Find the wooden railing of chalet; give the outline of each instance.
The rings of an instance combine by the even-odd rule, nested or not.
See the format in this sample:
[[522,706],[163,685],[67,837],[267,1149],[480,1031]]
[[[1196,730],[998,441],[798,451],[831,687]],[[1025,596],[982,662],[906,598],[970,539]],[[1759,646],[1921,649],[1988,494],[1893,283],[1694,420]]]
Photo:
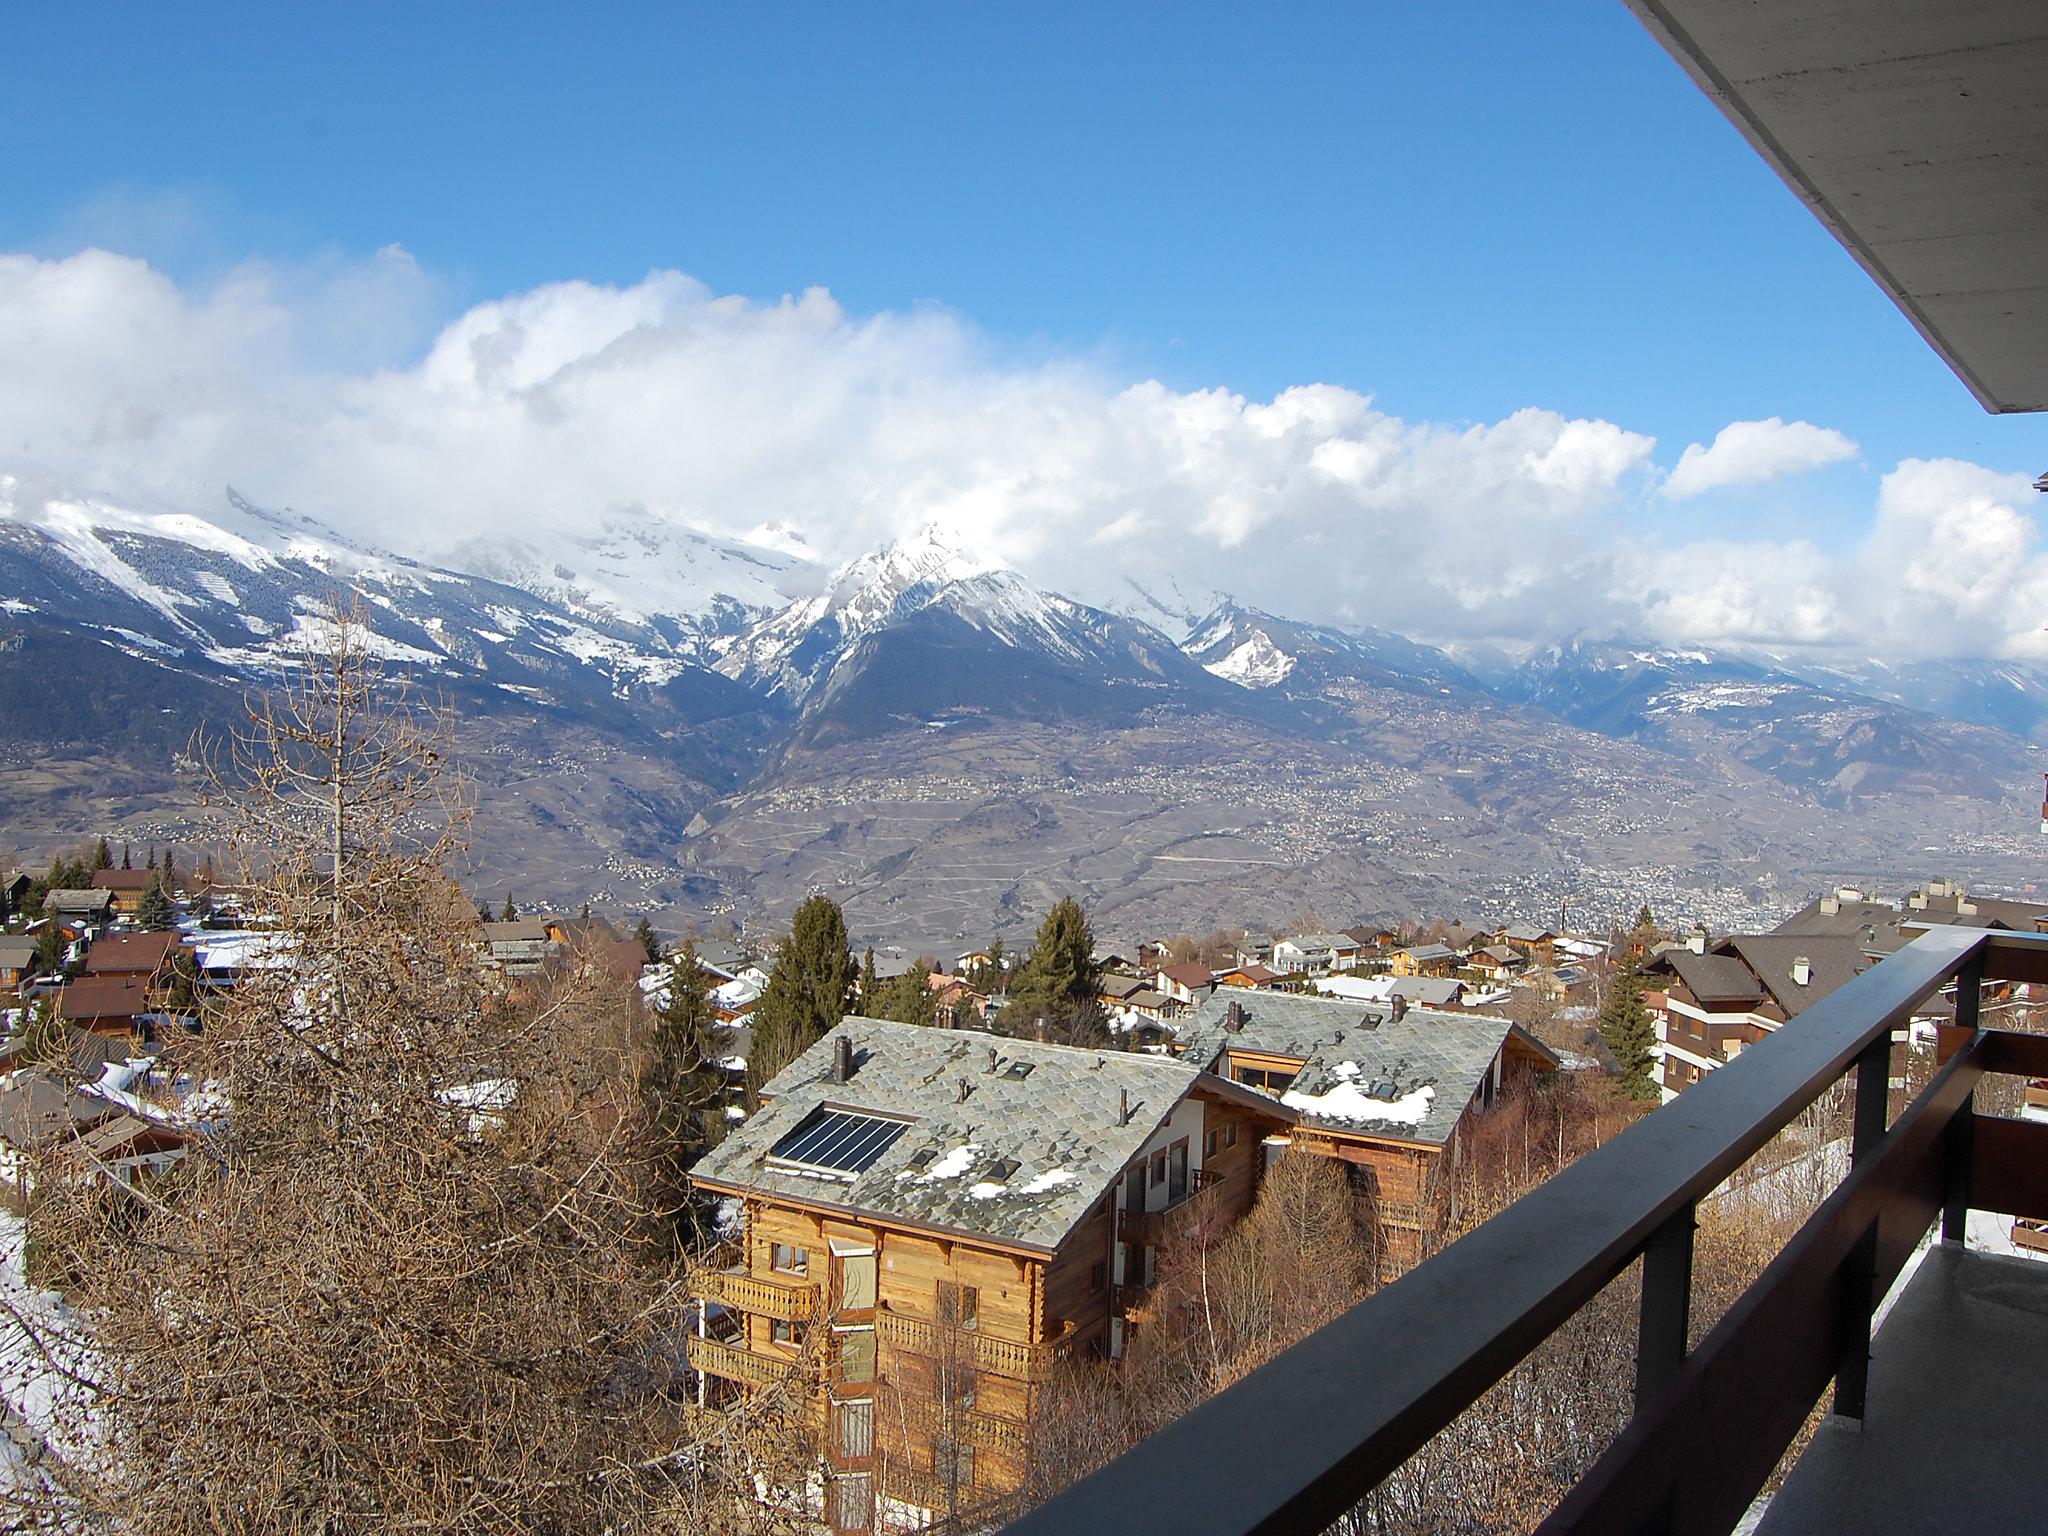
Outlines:
[[892,1310],[885,1305],[876,1308],[875,1317],[879,1340],[898,1349],[924,1355],[935,1355],[942,1349],[959,1348],[976,1368],[1014,1379],[1034,1381],[1046,1378],[1066,1356],[1068,1345],[1065,1338],[1029,1343],[991,1337],[979,1330],[943,1329],[933,1322]]
[[819,1289],[814,1283],[784,1280],[755,1275],[736,1269],[699,1267],[689,1274],[690,1293],[700,1300],[784,1321],[808,1321],[817,1315],[819,1308]]
[[734,1345],[692,1335],[686,1341],[686,1358],[691,1367],[705,1373],[757,1387],[775,1386],[790,1380],[807,1368],[804,1361],[794,1357],[786,1361],[765,1356]]
[[[1017,1493],[994,1493],[968,1484],[950,1491],[943,1480],[896,1457],[878,1461],[875,1475],[878,1488],[886,1497],[933,1512],[935,1520],[919,1530],[955,1536],[960,1532],[986,1529],[1021,1509],[1022,1499]],[[957,1522],[947,1518],[949,1493],[958,1510]],[[891,1530],[901,1530],[901,1525],[891,1525]]]
[[[1862,1416],[1872,1310],[1937,1218],[1944,1242],[1961,1243],[1969,1209],[2048,1219],[2048,1125],[1978,1115],[1973,1090],[1985,1072],[2048,1078],[2048,1038],[1979,1028],[1985,981],[2048,982],[2048,936],[1941,928],[1913,941],[1395,1282],[1010,1527],[1013,1536],[1303,1536],[1325,1531],[1635,1261],[1642,1260],[1634,1418],[1538,1530],[1545,1536],[1591,1532],[1727,1533],[1753,1501],[1832,1379],[1835,1413]],[[1850,1172],[1767,1268],[1689,1352],[1694,1208],[1803,1110],[1853,1072],[1855,1083]],[[1890,1042],[1927,996],[1954,982],[1956,1025],[1942,1029],[1944,1060],[1930,1083],[1887,1125]]]
[[1188,1188],[1181,1198],[1156,1211],[1121,1210],[1118,1214],[1118,1234],[1121,1241],[1130,1244],[1155,1247],[1169,1241],[1182,1230],[1193,1213],[1198,1198],[1221,1181],[1221,1177],[1206,1169],[1190,1170]]

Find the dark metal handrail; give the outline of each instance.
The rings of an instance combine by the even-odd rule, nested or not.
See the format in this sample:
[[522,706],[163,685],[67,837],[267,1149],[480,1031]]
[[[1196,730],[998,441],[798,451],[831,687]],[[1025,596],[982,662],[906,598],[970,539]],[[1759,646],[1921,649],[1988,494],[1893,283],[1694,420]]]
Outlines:
[[[1684,1366],[1693,1208],[1810,1104],[1861,1062],[1855,1133],[1856,1164],[1885,1141],[1883,1093],[1891,1038],[1929,994],[1956,980],[1956,1024],[1974,1038],[1982,980],[2048,981],[2048,936],[1952,929],[1932,931],[1798,1015],[1796,1025],[1779,1030],[1397,1281],[1009,1528],[1017,1536],[1073,1536],[1113,1529],[1127,1536],[1272,1536],[1323,1531],[1539,1345],[1639,1256],[1646,1258],[1637,1404],[1662,1400]],[[1936,1079],[1944,1094],[1968,1093],[1958,1079],[1976,1065]]]

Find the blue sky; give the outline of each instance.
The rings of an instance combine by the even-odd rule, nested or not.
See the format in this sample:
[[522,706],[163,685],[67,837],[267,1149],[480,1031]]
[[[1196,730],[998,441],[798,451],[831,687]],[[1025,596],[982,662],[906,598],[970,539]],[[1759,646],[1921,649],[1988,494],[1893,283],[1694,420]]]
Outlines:
[[821,284],[852,317],[944,305],[1017,368],[1078,358],[1112,378],[1269,399],[1292,384],[1340,384],[1407,422],[1493,423],[1529,406],[1656,436],[1663,465],[1730,422],[1776,416],[1842,431],[1861,452],[1807,473],[1675,505],[1643,499],[1629,515],[1662,538],[1703,521],[1731,538],[1799,531],[1832,548],[1859,535],[1880,476],[1904,458],[1960,457],[2005,473],[2048,468],[2034,423],[1989,417],[1619,4],[1592,5],[613,7],[410,5],[17,8],[0,74],[0,248],[57,259],[92,244],[137,256],[195,293],[252,257],[283,265],[357,261],[395,244],[418,263],[423,323],[386,363],[417,360],[439,325],[474,305],[570,278],[628,286],[664,268],[763,302]]

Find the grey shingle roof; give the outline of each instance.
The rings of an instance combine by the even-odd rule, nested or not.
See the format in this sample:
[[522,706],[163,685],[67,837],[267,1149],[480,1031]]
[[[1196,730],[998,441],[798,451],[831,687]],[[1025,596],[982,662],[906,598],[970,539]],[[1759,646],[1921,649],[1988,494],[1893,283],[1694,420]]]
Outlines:
[[[1321,1097],[1344,1084],[1389,1083],[1396,1102],[1430,1088],[1427,1112],[1411,1123],[1399,1119],[1347,1118],[1304,1110],[1306,1122],[1354,1132],[1438,1145],[1444,1145],[1514,1027],[1504,1019],[1412,1007],[1397,1021],[1386,1006],[1317,996],[1240,990],[1211,997],[1186,1026],[1184,1060],[1214,1066],[1228,1047],[1305,1061],[1288,1093]],[[1234,1001],[1243,1008],[1244,1026],[1235,1033],[1225,1028],[1226,1011]]]
[[1347,933],[1305,933],[1291,936],[1286,941],[1306,953],[1336,949],[1347,949],[1359,947],[1358,942]]
[[1674,973],[1696,1000],[1703,1004],[1722,1002],[1754,1002],[1764,998],[1765,989],[1745,963],[1734,954],[1696,954],[1683,946],[1666,951],[1657,957],[1651,968],[1667,968]]
[[[1810,936],[1765,936],[1733,936],[1724,942],[1761,981],[1790,1018],[1853,978],[1862,968],[1863,952],[1853,939]],[[1795,961],[1803,957],[1809,961],[1809,980],[1803,987],[1794,982],[1792,973]]]
[[[963,1233],[1051,1253],[1083,1218],[1163,1121],[1204,1075],[1194,1062],[1112,1050],[1100,1051],[849,1017],[766,1085],[771,1102],[698,1163],[692,1175],[702,1181]],[[827,1106],[910,1118],[911,1129],[850,1183],[806,1175],[770,1164],[769,1150],[815,1108]],[[836,1041],[843,1033],[853,1044],[855,1071],[843,1085],[830,1081]],[[1004,1158],[1018,1165],[1005,1181],[994,1182],[990,1171]],[[1123,1094],[1131,1105],[1128,1123],[1118,1124]],[[912,1165],[920,1153],[930,1154],[922,1169]],[[1010,1076],[1013,1065],[1031,1068],[1022,1076]]]

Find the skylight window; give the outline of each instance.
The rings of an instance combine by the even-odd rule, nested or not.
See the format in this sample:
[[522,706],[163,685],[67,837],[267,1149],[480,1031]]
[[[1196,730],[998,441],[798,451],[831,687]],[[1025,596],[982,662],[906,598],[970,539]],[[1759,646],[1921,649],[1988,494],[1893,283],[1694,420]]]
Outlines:
[[825,1107],[815,1109],[770,1148],[768,1162],[803,1174],[850,1181],[875,1163],[909,1128],[906,1121]]

